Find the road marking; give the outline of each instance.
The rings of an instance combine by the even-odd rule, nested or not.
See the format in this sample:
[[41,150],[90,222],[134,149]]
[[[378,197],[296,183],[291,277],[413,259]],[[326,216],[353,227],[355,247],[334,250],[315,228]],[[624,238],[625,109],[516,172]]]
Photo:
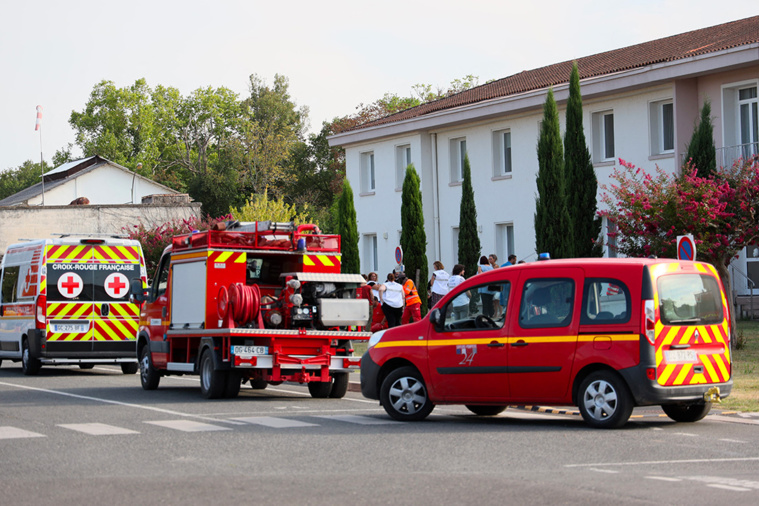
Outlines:
[[346,415],[323,415],[315,417],[333,421],[333,420],[362,425],[376,425],[399,424],[400,422],[390,419],[382,419],[368,416]]
[[759,420],[755,419],[751,419],[733,416],[711,415],[707,415],[704,420],[709,420],[721,422],[725,422],[745,424],[755,425],[759,425]]
[[91,435],[110,435],[133,434],[140,434],[136,431],[100,423],[84,423],[80,424],[60,424],[57,426]]
[[165,421],[147,421],[143,423],[146,423],[161,426],[168,428],[185,432],[223,431],[230,430],[230,428],[189,420],[167,420]]
[[45,435],[9,426],[0,426],[0,439],[12,439],[27,438],[46,437]]
[[645,476],[646,479],[658,480],[662,481],[673,482],[678,482],[682,481],[681,479],[677,478],[658,476]]
[[588,470],[601,473],[612,474],[618,474],[620,471],[604,469],[591,468]]
[[319,426],[316,424],[289,419],[270,417],[243,417],[241,418],[235,418],[234,420],[252,424],[260,425],[273,428],[293,428],[310,427]]
[[720,441],[732,443],[745,444],[748,442],[742,440],[738,440],[723,438],[722,438],[718,440]]
[[677,433],[673,433],[673,435],[676,435],[688,437],[698,437],[698,435],[697,434],[689,433],[675,432]]
[[738,462],[759,461],[759,457],[745,457],[743,458],[726,458],[704,459],[665,460],[659,461],[644,461],[622,462],[616,462],[577,464],[567,464],[563,467],[573,468],[588,467],[617,466],[659,465],[662,464],[668,465],[679,464],[704,463],[725,462]]
[[721,489],[734,491],[745,492],[751,491],[751,489],[727,485],[717,484],[708,484],[707,487],[717,488]]

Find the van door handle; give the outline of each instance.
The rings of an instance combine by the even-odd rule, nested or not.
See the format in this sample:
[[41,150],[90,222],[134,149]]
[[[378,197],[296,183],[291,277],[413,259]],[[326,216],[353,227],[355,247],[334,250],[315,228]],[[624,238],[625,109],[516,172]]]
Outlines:
[[525,340],[521,340],[511,344],[512,347],[523,347],[528,345],[530,343],[523,341]]
[[501,343],[496,341],[493,341],[486,346],[491,347],[504,347],[505,345],[505,343]]
[[688,344],[681,344],[677,345],[672,345],[671,344],[670,349],[686,349],[690,348],[690,345]]

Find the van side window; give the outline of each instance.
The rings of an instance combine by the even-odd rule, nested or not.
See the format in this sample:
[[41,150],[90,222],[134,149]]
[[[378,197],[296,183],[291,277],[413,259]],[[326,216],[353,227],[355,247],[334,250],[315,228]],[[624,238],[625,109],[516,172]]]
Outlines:
[[470,330],[499,329],[503,327],[506,317],[506,307],[503,308],[503,313],[496,318],[494,300],[500,301],[500,294],[505,292],[505,298],[507,302],[511,284],[507,281],[500,282],[477,286],[466,290],[469,295],[478,294],[475,299],[459,296],[451,300],[444,309],[445,319],[444,332],[454,332]]
[[158,273],[154,282],[154,287],[155,285],[153,300],[157,299],[159,297],[164,294],[167,288],[168,278],[168,271],[169,265],[170,255],[166,254],[161,260]]
[[570,279],[547,279],[534,279],[526,281],[522,293],[519,322],[522,328],[564,327],[570,324],[572,317],[574,298],[574,281]]
[[2,280],[2,304],[16,302],[17,298],[17,285],[19,276],[20,266],[6,266],[3,271]]
[[630,293],[626,285],[617,279],[607,278],[587,278],[584,284],[582,313],[581,320],[582,325],[614,324],[625,323],[630,320],[631,312],[631,300]]

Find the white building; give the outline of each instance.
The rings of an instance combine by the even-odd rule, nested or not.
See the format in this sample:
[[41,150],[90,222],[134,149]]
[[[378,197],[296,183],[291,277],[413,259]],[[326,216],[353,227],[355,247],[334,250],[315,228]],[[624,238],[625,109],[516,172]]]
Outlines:
[[[501,263],[512,253],[528,261],[535,258],[534,219],[538,164],[536,148],[547,89],[552,86],[559,108],[562,131],[572,60],[507,77],[358,127],[330,137],[330,145],[345,147],[347,176],[354,190],[359,233],[362,272],[378,271],[381,277],[395,266],[394,251],[399,243],[402,177],[407,163],[413,163],[420,177],[430,264],[439,258],[449,270],[456,263],[463,152],[469,154],[483,255],[496,252]],[[656,165],[669,172],[678,171],[704,100],[711,100],[715,142],[720,165],[729,164],[742,153],[755,153],[759,144],[758,107],[759,67],[759,16],[577,59],[583,99],[584,127],[600,187],[608,183],[619,157],[651,172]],[[759,285],[759,251],[754,255],[743,256],[735,262],[735,287],[746,292],[745,272]]]

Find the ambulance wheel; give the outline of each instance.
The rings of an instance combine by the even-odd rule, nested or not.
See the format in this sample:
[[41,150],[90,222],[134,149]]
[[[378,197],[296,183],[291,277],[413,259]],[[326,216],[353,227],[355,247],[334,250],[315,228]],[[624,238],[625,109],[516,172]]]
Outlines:
[[225,371],[215,370],[212,352],[210,349],[206,349],[201,357],[200,366],[200,384],[202,397],[209,399],[216,399],[222,397],[224,393],[226,384],[226,376]]
[[123,374],[134,374],[138,371],[139,367],[139,363],[122,363],[121,365],[121,369]]
[[267,381],[260,378],[255,378],[249,380],[250,385],[252,389],[257,390],[261,390],[266,389],[269,383]]
[[697,403],[683,404],[670,404],[661,406],[666,415],[673,420],[679,422],[695,422],[704,418],[709,412],[712,406],[712,402],[695,402]]
[[598,371],[591,374],[581,382],[579,393],[579,408],[582,416],[586,423],[595,428],[619,428],[627,422],[633,410],[632,396],[624,382],[618,375],[608,371]]
[[507,406],[494,406],[472,405],[466,405],[466,408],[476,415],[481,416],[493,416],[497,415],[505,410]]
[[160,373],[153,367],[149,349],[149,345],[145,344],[140,351],[139,365],[141,384],[144,390],[156,390],[160,381]]
[[83,370],[87,370],[92,369],[94,368],[94,364],[88,364],[84,363],[86,364],[79,364],[79,368]]
[[427,417],[434,408],[434,404],[430,400],[421,375],[414,367],[406,366],[394,370],[383,381],[380,390],[380,402],[390,417],[400,421],[420,421]]
[[224,398],[236,398],[239,394],[241,386],[242,380],[241,375],[236,371],[229,371],[226,376],[224,391]]
[[22,344],[22,358],[21,362],[22,366],[22,373],[29,376],[36,375],[39,371],[41,367],[41,363],[38,359],[31,356],[28,343],[28,339],[24,338]]
[[332,387],[332,381],[327,382],[308,382],[308,388],[309,392],[312,398],[329,398]]
[[332,385],[329,395],[330,398],[343,398],[347,392],[348,388],[349,380],[349,374],[345,372],[335,373],[333,376],[334,379]]

